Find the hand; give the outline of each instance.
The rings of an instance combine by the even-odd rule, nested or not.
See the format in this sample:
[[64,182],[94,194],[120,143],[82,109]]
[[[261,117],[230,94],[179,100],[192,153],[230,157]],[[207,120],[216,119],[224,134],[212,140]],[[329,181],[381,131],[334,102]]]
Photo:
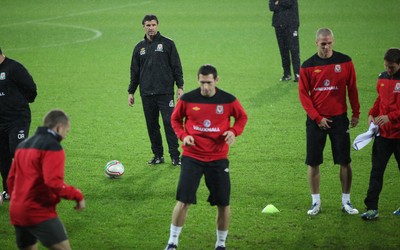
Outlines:
[[189,136],[186,136],[183,140],[183,145],[186,146],[190,147],[191,146],[195,146],[195,144],[193,136],[187,135]]
[[328,119],[324,117],[323,119],[322,117],[322,119],[318,125],[320,129],[325,130],[331,128],[328,123],[330,123],[333,121],[329,119]]
[[224,137],[225,135],[225,142],[229,145],[233,145],[235,142],[235,138],[236,138],[234,133],[231,131],[225,131],[223,134]]
[[128,97],[128,105],[131,107],[133,107],[134,103],[134,95],[133,94],[129,94]]
[[359,118],[353,117],[352,118],[350,124],[351,128],[353,128],[357,126],[359,121]]
[[182,88],[178,88],[177,90],[177,94],[175,95],[177,95],[177,99],[178,99],[182,96],[184,92]]
[[369,115],[368,118],[368,124],[369,126],[371,122],[375,124],[375,121],[373,116],[371,115]]
[[82,211],[85,207],[85,199],[80,200],[82,201],[77,202],[77,205],[73,208],[78,211]]
[[375,124],[381,126],[389,122],[390,121],[387,115],[383,115],[381,116],[375,117]]

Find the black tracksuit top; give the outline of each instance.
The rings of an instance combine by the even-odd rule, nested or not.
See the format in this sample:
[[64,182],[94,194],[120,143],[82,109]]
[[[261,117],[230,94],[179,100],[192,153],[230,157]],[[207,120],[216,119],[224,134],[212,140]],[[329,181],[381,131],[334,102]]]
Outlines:
[[175,82],[178,88],[183,87],[184,82],[182,68],[178,52],[174,43],[172,40],[163,36],[158,31],[158,33],[151,42],[145,38],[136,45],[133,51],[131,66],[131,75],[130,84],[128,90],[128,94],[134,94],[138,86],[140,86],[140,95],[145,96],[169,94],[174,94],[174,84]]
[[270,0],[269,5],[270,11],[273,11],[272,26],[275,27],[284,26],[299,27],[300,24],[299,21],[298,3],[297,0],[279,0],[279,1],[278,5],[275,5],[275,0]]
[[14,121],[23,119],[24,120],[30,121],[31,117],[31,111],[30,113],[29,103],[34,102],[37,95],[37,89],[32,77],[23,65],[12,59],[6,58],[0,65],[0,124],[6,124]]

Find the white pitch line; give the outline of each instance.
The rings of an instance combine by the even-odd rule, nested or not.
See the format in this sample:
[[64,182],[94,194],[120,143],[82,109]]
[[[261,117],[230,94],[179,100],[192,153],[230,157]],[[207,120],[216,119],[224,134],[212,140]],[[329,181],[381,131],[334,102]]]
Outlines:
[[142,5],[146,4],[151,3],[150,1],[146,1],[146,2],[131,4],[120,6],[108,8],[93,10],[86,11],[75,13],[70,14],[61,16],[52,17],[43,19],[33,20],[26,21],[8,24],[4,24],[0,25],[0,27],[8,27],[13,26],[30,23],[40,22],[44,22],[58,19],[72,17],[89,14],[112,10],[125,8],[128,7]]
[[86,30],[94,33],[95,34],[91,37],[79,40],[72,41],[68,42],[52,44],[43,45],[31,47],[28,47],[12,48],[6,50],[8,51],[23,50],[35,48],[44,48],[57,47],[72,44],[87,42],[93,40],[97,39],[102,36],[102,32],[98,30],[82,26],[76,25],[71,25],[51,23],[41,23],[35,22],[35,24],[44,25],[55,26],[71,28],[76,29]]
[[102,32],[98,30],[91,28],[83,26],[52,23],[47,23],[45,22],[64,18],[75,17],[75,16],[91,14],[101,12],[114,10],[119,9],[151,3],[149,0],[145,2],[137,3],[119,6],[94,10],[85,11],[66,15],[53,17],[42,19],[32,20],[14,23],[0,25],[0,28],[4,27],[8,27],[26,24],[32,24],[47,25],[64,27],[78,29],[86,30],[94,33],[94,36],[87,38],[64,43],[52,44],[37,46],[28,47],[12,48],[7,49],[7,51],[23,50],[35,48],[42,48],[57,47],[66,45],[86,42],[91,41],[97,39],[102,36]]

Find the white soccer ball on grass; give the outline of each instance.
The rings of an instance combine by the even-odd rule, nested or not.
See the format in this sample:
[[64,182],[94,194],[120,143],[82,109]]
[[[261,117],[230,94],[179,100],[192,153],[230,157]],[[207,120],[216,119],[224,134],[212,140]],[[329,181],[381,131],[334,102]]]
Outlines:
[[116,178],[121,177],[124,173],[125,172],[123,164],[117,160],[114,160],[110,161],[105,165],[104,170],[105,175],[110,178]]

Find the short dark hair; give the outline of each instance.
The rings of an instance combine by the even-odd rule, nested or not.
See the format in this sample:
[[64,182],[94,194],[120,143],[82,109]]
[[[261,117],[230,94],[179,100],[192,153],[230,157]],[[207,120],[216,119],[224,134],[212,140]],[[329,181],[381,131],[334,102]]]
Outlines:
[[149,15],[145,15],[142,21],[142,24],[143,26],[146,21],[150,21],[154,20],[158,23],[157,24],[159,23],[157,16],[152,14],[147,14]]
[[67,114],[63,111],[58,109],[54,109],[54,110],[49,111],[44,118],[43,123],[44,126],[49,128],[51,129],[55,128],[58,124],[67,125],[69,121],[69,118]]
[[0,49],[0,54],[3,54],[1,48]]
[[199,77],[200,73],[202,75],[207,75],[212,74],[214,79],[216,79],[218,76],[217,70],[213,65],[209,64],[204,64],[206,65],[203,65],[199,68],[197,76]]
[[391,63],[395,63],[400,64],[400,49],[398,48],[391,48],[387,50],[384,56],[384,60]]
[[322,36],[330,36],[334,37],[333,32],[331,29],[327,28],[321,28],[317,30],[316,35],[316,40],[319,40],[319,37]]

